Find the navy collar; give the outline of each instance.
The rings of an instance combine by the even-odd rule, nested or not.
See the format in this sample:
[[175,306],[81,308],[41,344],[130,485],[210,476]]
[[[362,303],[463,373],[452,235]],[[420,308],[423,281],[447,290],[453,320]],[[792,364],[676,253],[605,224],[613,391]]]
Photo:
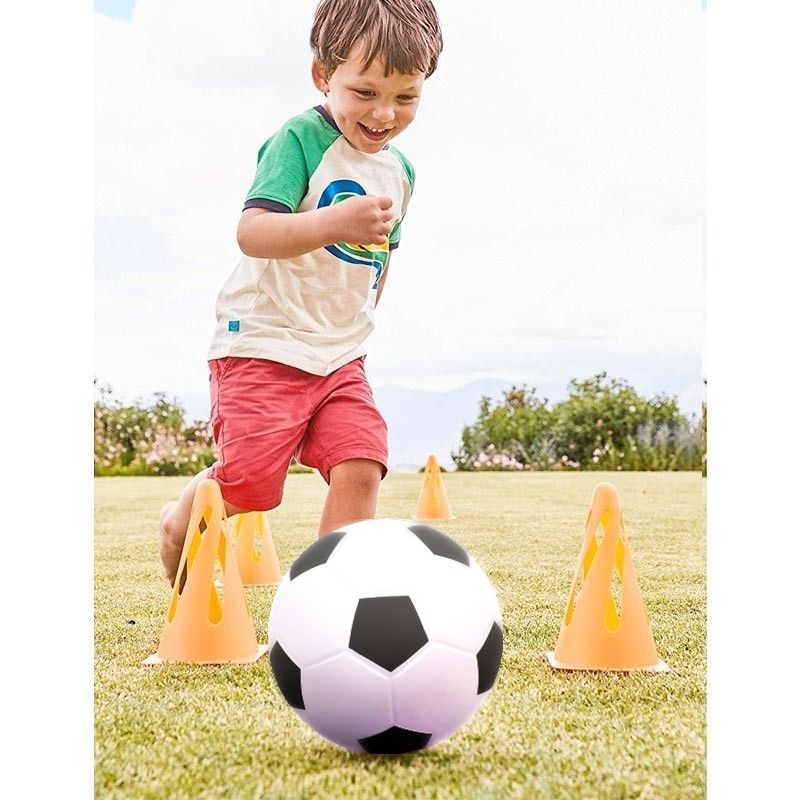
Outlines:
[[330,113],[327,108],[322,105],[318,105],[313,108],[332,126],[340,135],[342,132],[338,127],[335,121]]

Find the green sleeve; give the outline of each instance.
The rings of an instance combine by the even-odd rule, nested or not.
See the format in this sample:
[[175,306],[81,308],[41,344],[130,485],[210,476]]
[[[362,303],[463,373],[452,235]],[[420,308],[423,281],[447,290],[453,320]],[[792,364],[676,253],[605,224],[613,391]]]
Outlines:
[[411,192],[413,193],[415,178],[415,171],[412,165],[404,155],[400,151],[395,148],[390,146],[390,149],[400,162],[410,183]]
[[[309,179],[319,164],[326,150],[338,135],[322,118],[317,111],[313,109],[290,120],[273,136],[266,141],[259,151],[256,175],[246,198],[245,207],[264,207],[296,212],[308,190]],[[285,208],[273,208],[276,204]]]
[[[413,192],[415,180],[415,171],[412,165],[402,153],[390,144],[389,149],[402,165],[410,186],[409,199]],[[389,243],[390,249],[395,249],[399,244],[401,236],[401,224],[407,210],[407,206],[403,211],[401,219],[394,227],[391,232],[389,238]]]

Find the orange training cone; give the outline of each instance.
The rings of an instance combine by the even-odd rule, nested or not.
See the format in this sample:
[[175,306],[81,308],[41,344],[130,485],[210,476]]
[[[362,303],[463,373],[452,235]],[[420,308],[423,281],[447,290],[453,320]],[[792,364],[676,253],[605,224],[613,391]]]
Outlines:
[[423,482],[419,496],[414,518],[420,520],[433,520],[437,519],[446,520],[452,519],[453,516],[445,489],[440,469],[435,456],[431,454],[427,460],[424,472]]
[[[595,487],[587,520],[583,544],[555,651],[547,653],[549,664],[556,669],[618,671],[644,671],[665,672],[670,669],[658,656],[623,526],[620,500],[616,489],[612,484],[603,482]],[[620,595],[619,603],[614,599],[614,579]],[[602,539],[595,536],[599,526],[603,529]],[[576,595],[576,589],[581,578],[584,583]]]
[[238,569],[244,585],[277,585],[281,579],[281,573],[277,556],[265,512],[251,512],[235,515],[235,550]]
[[[203,480],[196,490],[186,537],[165,625],[162,631],[157,653],[143,663],[183,662],[205,664],[232,663],[253,663],[266,651],[266,645],[258,645],[229,538],[223,529],[225,518],[224,504],[218,484],[212,480]],[[214,583],[214,571],[217,561],[222,569],[221,597]]]

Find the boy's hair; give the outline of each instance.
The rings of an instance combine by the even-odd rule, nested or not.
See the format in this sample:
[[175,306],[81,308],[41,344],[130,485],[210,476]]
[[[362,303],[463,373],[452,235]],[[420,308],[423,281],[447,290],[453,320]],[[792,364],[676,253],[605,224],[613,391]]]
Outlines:
[[363,45],[365,68],[377,57],[383,60],[387,77],[393,70],[405,74],[422,71],[427,79],[435,71],[443,45],[438,16],[430,0],[321,0],[316,11],[310,38],[311,47],[314,55],[330,76],[340,64],[347,60],[354,46]]

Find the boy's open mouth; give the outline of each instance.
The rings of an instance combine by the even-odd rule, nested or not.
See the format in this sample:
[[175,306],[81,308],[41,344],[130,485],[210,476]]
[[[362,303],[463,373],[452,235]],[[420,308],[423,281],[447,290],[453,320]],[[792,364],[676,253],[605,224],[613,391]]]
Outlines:
[[377,129],[371,128],[361,123],[358,123],[359,127],[364,135],[370,140],[377,142],[383,140],[389,133],[391,129]]

